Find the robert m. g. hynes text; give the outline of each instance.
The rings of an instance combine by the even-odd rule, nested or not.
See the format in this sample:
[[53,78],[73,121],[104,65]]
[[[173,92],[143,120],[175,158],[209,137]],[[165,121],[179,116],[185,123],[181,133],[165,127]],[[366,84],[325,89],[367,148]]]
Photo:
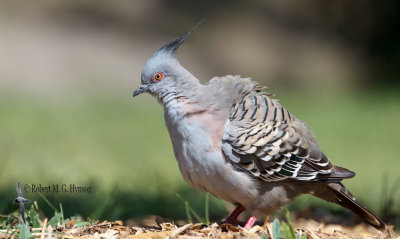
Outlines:
[[70,193],[74,194],[83,193],[91,193],[92,191],[92,186],[82,186],[74,184],[50,184],[46,185],[38,184],[25,184],[24,189],[25,193]]

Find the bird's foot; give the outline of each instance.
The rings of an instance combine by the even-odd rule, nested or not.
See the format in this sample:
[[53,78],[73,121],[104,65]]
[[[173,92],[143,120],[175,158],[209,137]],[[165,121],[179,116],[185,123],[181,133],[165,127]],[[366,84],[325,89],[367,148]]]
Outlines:
[[253,227],[254,223],[256,222],[256,218],[255,216],[251,216],[246,223],[244,227],[244,230],[247,230]]
[[243,207],[244,206],[239,205],[222,223],[223,224],[225,223],[234,225],[238,225],[240,223],[237,221],[237,217],[245,210]]
[[238,224],[237,218],[233,218],[230,217],[226,218],[223,222],[222,220],[221,224],[231,224],[233,225]]
[[228,224],[233,226],[236,227],[243,229],[243,228],[245,224],[245,222],[241,222],[236,219],[238,218],[233,218],[229,217],[227,218],[223,221],[221,221],[218,223],[219,225]]

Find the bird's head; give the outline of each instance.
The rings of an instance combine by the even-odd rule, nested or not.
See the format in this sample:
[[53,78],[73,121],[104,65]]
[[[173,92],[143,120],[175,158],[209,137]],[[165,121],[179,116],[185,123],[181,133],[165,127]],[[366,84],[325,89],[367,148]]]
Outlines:
[[176,51],[184,41],[201,22],[199,24],[177,38],[163,46],[152,55],[147,61],[141,73],[141,84],[139,88],[134,91],[133,95],[134,97],[144,92],[146,92],[158,97],[158,98],[162,98],[169,93],[179,93],[178,91],[188,83],[188,81],[195,79],[185,68],[181,66],[175,56]]

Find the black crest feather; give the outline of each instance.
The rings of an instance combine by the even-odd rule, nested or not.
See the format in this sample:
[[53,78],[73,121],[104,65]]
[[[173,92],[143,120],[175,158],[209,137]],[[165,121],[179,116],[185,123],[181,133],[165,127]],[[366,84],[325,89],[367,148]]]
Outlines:
[[175,52],[188,36],[206,19],[202,19],[201,21],[188,31],[178,37],[172,41],[166,44],[158,50],[161,51],[166,51],[171,53],[174,54]]

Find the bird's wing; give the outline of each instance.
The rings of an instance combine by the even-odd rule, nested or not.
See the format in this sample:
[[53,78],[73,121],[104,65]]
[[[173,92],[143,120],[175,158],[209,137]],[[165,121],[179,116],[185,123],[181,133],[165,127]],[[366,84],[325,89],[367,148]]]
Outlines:
[[353,177],[354,173],[345,169],[334,166],[328,159],[322,151],[318,148],[317,143],[310,129],[303,123],[292,115],[274,99],[269,98],[269,94],[262,92],[251,92],[243,97],[233,105],[230,114],[223,137],[222,143],[222,147],[225,157],[242,169],[248,171],[256,177],[266,181],[279,181],[291,178],[304,181],[316,181],[334,179],[339,180],[345,178]]
[[16,188],[18,195],[18,197],[23,197],[22,192],[20,188],[20,184],[18,180],[18,182]]

